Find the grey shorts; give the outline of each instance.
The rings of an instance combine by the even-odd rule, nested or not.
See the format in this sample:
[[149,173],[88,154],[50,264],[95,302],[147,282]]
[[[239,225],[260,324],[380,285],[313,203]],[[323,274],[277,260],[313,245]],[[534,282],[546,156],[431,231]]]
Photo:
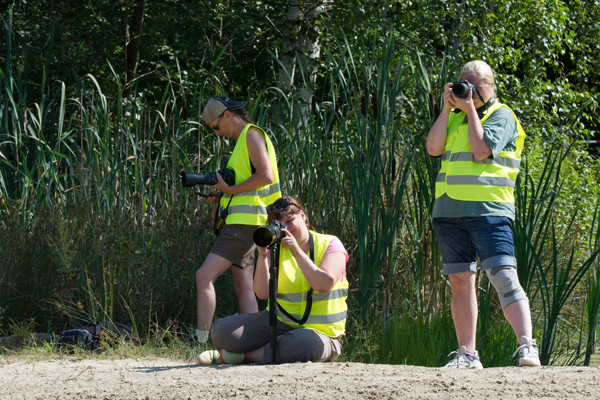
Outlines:
[[258,226],[234,224],[230,225],[225,224],[211,249],[210,253],[216,254],[225,258],[233,263],[235,267],[243,268],[246,266],[253,266],[255,262],[255,250],[256,246],[253,240],[253,235]]

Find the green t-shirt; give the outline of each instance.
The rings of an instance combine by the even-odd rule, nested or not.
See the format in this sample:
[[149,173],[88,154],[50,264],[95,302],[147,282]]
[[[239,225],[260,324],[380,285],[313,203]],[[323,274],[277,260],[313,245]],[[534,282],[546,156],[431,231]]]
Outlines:
[[[440,197],[435,199],[433,210],[433,218],[444,217],[450,218],[454,217],[477,216],[505,216],[513,220],[515,219],[514,203],[496,202],[463,201],[450,198],[446,193]],[[484,134],[484,138],[492,152],[491,158],[495,157],[502,151],[515,151],[518,134],[515,119],[510,109],[502,107],[492,113],[483,124]]]

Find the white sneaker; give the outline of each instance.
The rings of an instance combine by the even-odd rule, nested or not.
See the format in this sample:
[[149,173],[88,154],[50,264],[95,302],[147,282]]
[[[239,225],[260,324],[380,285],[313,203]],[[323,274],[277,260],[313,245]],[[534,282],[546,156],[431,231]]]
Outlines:
[[230,352],[224,349],[219,350],[206,350],[199,354],[198,359],[199,364],[241,364],[244,360],[244,353],[236,353]]
[[445,368],[452,368],[475,369],[484,369],[479,359],[479,356],[476,350],[474,355],[466,352],[466,346],[461,346],[458,350],[453,352],[448,355],[456,354],[455,358],[445,365]]
[[523,335],[521,338],[521,344],[516,350],[513,354],[513,358],[518,352],[519,356],[519,366],[540,366],[541,364],[539,358],[538,346],[537,345],[535,339],[529,339]]
[[198,358],[198,362],[201,364],[206,364],[204,365],[213,364],[222,364],[221,356],[218,350],[206,350],[199,354]]
[[224,349],[220,349],[220,357],[222,362],[226,364],[239,364],[243,362],[244,360],[244,353],[238,353],[230,352]]

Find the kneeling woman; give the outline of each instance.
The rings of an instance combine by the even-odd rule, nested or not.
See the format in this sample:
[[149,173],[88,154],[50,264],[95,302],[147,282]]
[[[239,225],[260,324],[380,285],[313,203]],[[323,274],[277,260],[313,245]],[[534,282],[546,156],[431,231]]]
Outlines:
[[[281,231],[286,235],[281,239],[280,247],[277,298],[277,346],[276,363],[305,362],[324,362],[336,360],[341,352],[341,339],[344,334],[347,309],[346,301],[348,290],[346,275],[346,266],[348,254],[340,240],[336,237],[315,232],[308,220],[305,210],[294,198],[285,196],[268,206],[268,223],[278,220],[287,227]],[[271,364],[271,333],[269,321],[269,310],[255,313],[234,315],[213,322],[211,335],[214,346],[219,350],[206,350],[198,356],[201,364],[249,362],[260,364]],[[254,279],[254,291],[259,299],[269,299],[269,249],[258,246],[258,256]]]

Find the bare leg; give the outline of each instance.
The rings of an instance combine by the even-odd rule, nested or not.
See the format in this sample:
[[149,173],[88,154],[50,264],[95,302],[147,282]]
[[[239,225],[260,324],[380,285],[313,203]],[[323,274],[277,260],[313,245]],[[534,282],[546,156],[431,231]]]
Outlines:
[[210,330],[216,307],[216,295],[214,287],[215,280],[224,272],[231,267],[232,263],[223,257],[213,253],[209,253],[203,264],[196,272],[197,304],[197,329],[204,331]]
[[520,344],[521,336],[525,336],[529,339],[532,339],[532,327],[529,304],[528,300],[520,300],[509,305],[503,310],[506,318],[512,327],[516,335]]
[[452,314],[456,333],[459,346],[465,346],[467,351],[472,352],[476,351],[476,327],[478,310],[475,286],[475,272],[463,272],[465,273],[450,274],[449,277],[452,289],[452,297],[451,302]]
[[233,267],[231,269],[233,277],[233,286],[238,298],[238,301],[240,313],[249,313],[258,312],[258,307],[256,298],[253,287],[253,279],[254,265],[248,265],[243,268]]

